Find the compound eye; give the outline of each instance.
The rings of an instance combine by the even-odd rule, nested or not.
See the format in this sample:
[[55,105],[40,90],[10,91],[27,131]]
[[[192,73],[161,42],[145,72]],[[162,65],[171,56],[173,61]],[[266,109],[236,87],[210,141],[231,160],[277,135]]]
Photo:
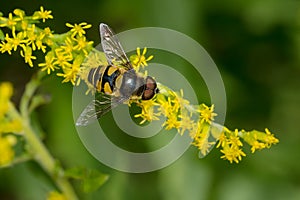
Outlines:
[[152,90],[154,90],[157,86],[156,82],[152,77],[148,76],[147,75],[146,82],[146,88]]
[[153,99],[153,97],[155,94],[154,90],[146,88],[146,90],[144,90],[144,92],[142,96],[142,100],[150,100],[152,97]]
[[144,86],[146,86],[142,96],[143,101],[144,100],[148,100],[152,98],[153,98],[153,97],[156,93],[157,89],[157,85],[155,81],[152,77],[148,76],[147,75],[146,81],[146,85]]

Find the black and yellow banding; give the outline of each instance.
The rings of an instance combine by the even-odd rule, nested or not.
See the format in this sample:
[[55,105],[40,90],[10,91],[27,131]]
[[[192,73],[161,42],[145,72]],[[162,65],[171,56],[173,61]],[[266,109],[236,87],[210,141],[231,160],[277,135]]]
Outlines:
[[97,84],[101,77],[101,73],[100,72],[101,68],[107,68],[103,66],[99,66],[101,67],[93,68],[91,69],[88,74],[88,82],[94,86],[96,88],[97,88]]
[[111,65],[107,66],[100,66],[96,68],[92,68],[89,72],[87,78],[89,83],[99,92],[111,95],[120,96],[127,98],[129,98],[132,96],[136,96],[141,97],[142,100],[147,100],[152,99],[155,94],[158,93],[157,85],[155,81],[152,77],[148,76],[145,78],[139,75],[133,70],[128,71],[121,68],[114,66]]
[[114,90],[117,78],[121,73],[118,67],[109,65],[110,66],[100,66],[96,68],[91,69],[88,74],[88,80],[90,84],[92,84],[97,91],[102,92],[108,94],[112,94]]
[[101,89],[100,91],[107,94],[112,94],[114,90],[116,82],[117,77],[121,74],[118,67],[112,66],[107,66],[103,74],[101,82]]

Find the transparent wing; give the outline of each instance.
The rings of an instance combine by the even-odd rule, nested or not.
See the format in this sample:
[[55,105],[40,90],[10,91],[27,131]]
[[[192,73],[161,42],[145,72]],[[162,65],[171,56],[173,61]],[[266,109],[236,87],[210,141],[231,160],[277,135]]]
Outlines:
[[85,126],[98,119],[104,115],[112,109],[121,104],[125,101],[129,99],[128,98],[122,97],[113,97],[104,95],[100,97],[102,98],[100,99],[96,99],[92,100],[82,112],[76,122],[76,126]]
[[132,67],[118,39],[114,34],[112,30],[105,24],[101,23],[100,25],[100,29],[101,41],[103,50],[106,55],[109,64],[118,66],[122,66],[128,70],[132,69]]

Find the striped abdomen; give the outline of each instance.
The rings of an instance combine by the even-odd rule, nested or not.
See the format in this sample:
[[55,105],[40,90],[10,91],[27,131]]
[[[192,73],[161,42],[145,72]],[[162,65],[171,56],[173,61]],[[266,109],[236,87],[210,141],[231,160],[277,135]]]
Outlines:
[[95,87],[98,92],[102,92],[108,94],[112,94],[116,86],[116,81],[119,76],[121,73],[119,69],[117,67],[109,65],[110,66],[100,66],[96,68],[91,69],[88,74],[88,81]]

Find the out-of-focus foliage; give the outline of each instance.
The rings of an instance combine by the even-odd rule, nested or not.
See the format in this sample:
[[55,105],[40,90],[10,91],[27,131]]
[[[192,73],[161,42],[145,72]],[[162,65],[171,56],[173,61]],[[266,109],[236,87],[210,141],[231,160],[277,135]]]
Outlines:
[[[53,12],[55,18],[46,25],[55,27],[57,32],[65,32],[67,28],[61,19],[67,19],[71,23],[85,21],[97,27],[101,21],[109,24],[116,32],[142,26],[158,26],[174,29],[190,36],[204,46],[219,67],[226,87],[228,106],[226,124],[248,129],[255,128],[262,130],[269,126],[281,142],[270,150],[258,152],[254,155],[246,156],[241,164],[234,166],[219,160],[221,154],[215,150],[206,158],[198,160],[196,156],[196,149],[192,148],[181,158],[169,167],[156,172],[141,174],[127,174],[107,168],[90,156],[81,143],[76,133],[71,111],[71,86],[61,85],[59,80],[52,78],[43,85],[42,90],[51,93],[52,103],[41,108],[36,115],[43,122],[42,126],[47,132],[47,144],[53,154],[67,166],[88,166],[111,174],[109,181],[98,191],[84,197],[84,199],[193,199],[214,200],[255,199],[280,199],[295,200],[300,198],[299,182],[300,178],[300,164],[298,153],[300,149],[299,118],[300,84],[300,4],[296,1],[265,0],[243,1],[232,0],[220,1],[183,1],[175,0],[157,1],[122,1],[118,0],[104,1],[89,0],[85,1],[74,0],[61,2],[57,1],[23,1],[17,0],[12,2],[0,2],[1,11],[5,14],[18,7],[31,13],[42,5]],[[0,171],[0,199],[44,199],[51,183],[44,183],[45,175],[33,162]],[[16,56],[1,55],[0,74],[0,81],[12,81],[16,87],[13,99],[17,103],[24,88],[34,70],[28,70],[23,67],[23,58]],[[190,78],[192,85],[197,85],[199,79],[193,78],[193,73],[184,69],[180,60],[170,59],[166,56],[160,58]],[[87,38],[96,42],[100,40],[98,28],[94,28],[87,34]],[[199,86],[199,97],[205,102],[209,101],[208,95],[201,93],[205,86]],[[139,144],[132,143],[132,140],[125,137],[124,142],[139,148]],[[104,120],[111,121],[108,115]]]

